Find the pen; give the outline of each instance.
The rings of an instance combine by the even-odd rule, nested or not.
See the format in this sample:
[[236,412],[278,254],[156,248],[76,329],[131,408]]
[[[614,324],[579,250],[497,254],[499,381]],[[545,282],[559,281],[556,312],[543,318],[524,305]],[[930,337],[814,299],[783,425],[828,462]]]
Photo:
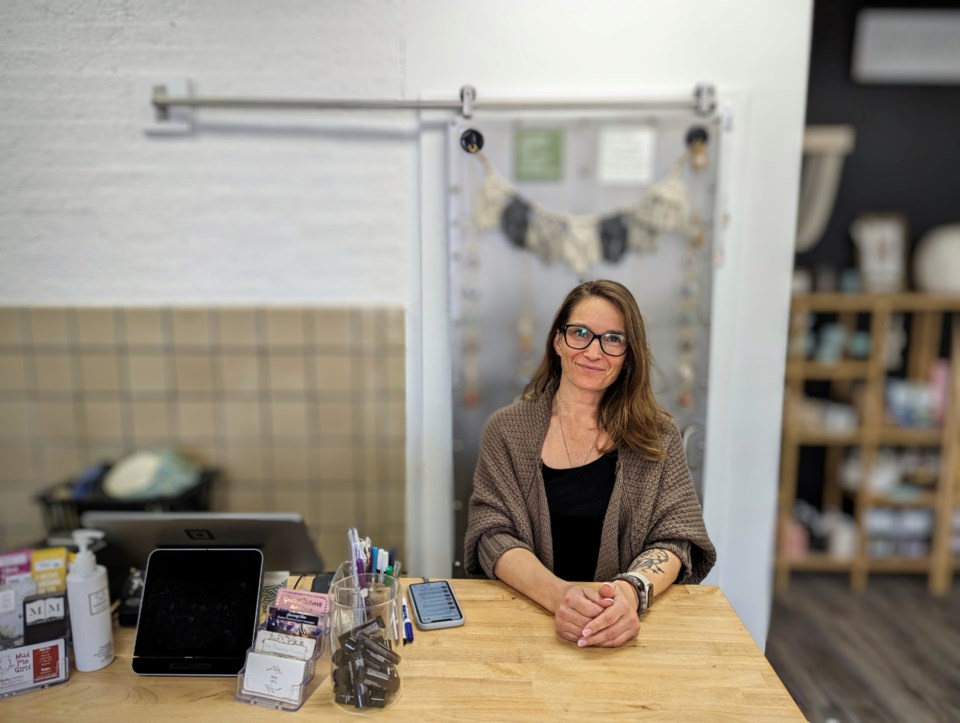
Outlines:
[[404,631],[404,635],[403,644],[412,643],[414,639],[413,628],[412,623],[409,617],[406,595],[402,595],[402,612]]
[[348,541],[351,548],[351,554],[355,562],[358,579],[362,586],[363,577],[362,576],[365,571],[365,567],[363,547],[356,529],[351,527],[348,531]]
[[389,553],[381,547],[378,552],[378,556],[376,562],[376,570],[378,574],[377,578],[379,582],[383,582],[384,575],[388,566],[388,561]]

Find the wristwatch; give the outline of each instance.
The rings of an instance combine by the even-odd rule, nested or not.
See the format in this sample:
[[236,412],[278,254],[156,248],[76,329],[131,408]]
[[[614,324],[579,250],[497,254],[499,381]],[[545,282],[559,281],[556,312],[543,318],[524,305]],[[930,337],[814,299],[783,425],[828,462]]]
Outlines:
[[648,610],[653,598],[653,584],[642,574],[633,570],[614,576],[613,580],[622,580],[628,583],[636,590],[638,597],[638,602],[637,615],[643,615]]

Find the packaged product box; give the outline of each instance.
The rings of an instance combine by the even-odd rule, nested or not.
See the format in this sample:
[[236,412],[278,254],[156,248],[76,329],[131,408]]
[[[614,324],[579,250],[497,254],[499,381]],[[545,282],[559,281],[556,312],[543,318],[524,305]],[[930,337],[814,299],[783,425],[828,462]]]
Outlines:
[[24,627],[23,602],[25,598],[36,593],[37,587],[33,578],[28,575],[23,575],[13,579],[0,587],[0,649],[22,645],[24,637]]
[[23,576],[27,576],[31,575],[31,564],[32,550],[28,549],[21,549],[2,553],[0,553],[0,585]]
[[60,592],[66,590],[67,560],[68,555],[66,547],[53,547],[34,550],[32,556],[31,574],[37,586],[37,593],[41,594],[49,592]]

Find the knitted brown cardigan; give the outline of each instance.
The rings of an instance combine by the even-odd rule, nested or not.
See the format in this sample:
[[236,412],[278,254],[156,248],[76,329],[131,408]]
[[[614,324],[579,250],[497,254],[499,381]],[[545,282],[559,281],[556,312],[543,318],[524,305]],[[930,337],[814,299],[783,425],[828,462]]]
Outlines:
[[[550,423],[553,393],[549,391],[532,400],[521,400],[492,414],[484,429],[468,513],[468,524],[465,540],[465,570],[470,577],[492,577],[499,556],[516,546],[530,550],[552,572],[554,563],[550,517],[541,468],[541,449]],[[660,431],[666,457],[658,463],[630,449],[619,449],[615,483],[603,525],[595,581],[603,581],[629,569],[641,553],[652,548],[666,549],[679,556],[683,564],[677,583],[699,583],[716,562],[716,552],[708,536],[682,448],[680,433],[673,421],[666,421]]]

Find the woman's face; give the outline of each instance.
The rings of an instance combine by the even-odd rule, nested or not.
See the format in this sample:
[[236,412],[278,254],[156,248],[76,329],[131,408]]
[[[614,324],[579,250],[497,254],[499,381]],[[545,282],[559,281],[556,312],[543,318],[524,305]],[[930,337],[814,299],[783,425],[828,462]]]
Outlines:
[[[618,378],[627,355],[611,356],[602,351],[599,338],[594,338],[586,349],[573,349],[565,341],[559,330],[554,336],[554,347],[561,359],[562,382],[569,383],[584,391],[604,391]],[[598,336],[608,333],[625,333],[625,322],[617,308],[609,301],[600,297],[588,297],[574,306],[566,323],[585,327]]]

